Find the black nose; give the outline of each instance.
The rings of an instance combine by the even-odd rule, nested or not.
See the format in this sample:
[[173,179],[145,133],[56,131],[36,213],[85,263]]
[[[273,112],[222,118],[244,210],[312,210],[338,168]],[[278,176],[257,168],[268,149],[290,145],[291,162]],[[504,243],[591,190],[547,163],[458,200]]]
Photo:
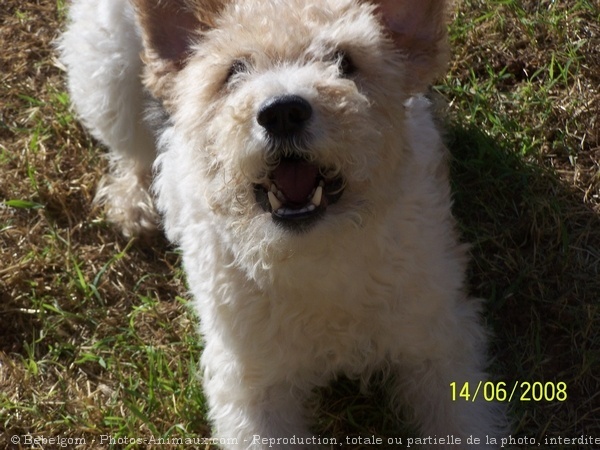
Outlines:
[[294,95],[285,95],[267,99],[261,106],[257,116],[257,122],[271,135],[275,137],[284,138],[289,137],[303,130],[312,115],[312,108],[309,102],[300,96]]

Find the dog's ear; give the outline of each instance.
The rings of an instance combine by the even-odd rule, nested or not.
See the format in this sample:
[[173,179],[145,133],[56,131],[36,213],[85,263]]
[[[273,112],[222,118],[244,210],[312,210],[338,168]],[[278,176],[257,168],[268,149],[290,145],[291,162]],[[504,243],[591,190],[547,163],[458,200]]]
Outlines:
[[435,77],[442,73],[446,66],[449,56],[447,29],[449,2],[445,0],[374,0],[385,27],[388,29],[397,48],[405,55],[408,66],[407,79],[410,90],[417,92],[425,90]]
[[203,31],[212,27],[213,21],[223,4],[223,0],[132,0],[141,29],[144,47],[143,58],[146,66],[145,83],[155,96],[161,97],[172,76],[184,66],[193,42],[198,39]]

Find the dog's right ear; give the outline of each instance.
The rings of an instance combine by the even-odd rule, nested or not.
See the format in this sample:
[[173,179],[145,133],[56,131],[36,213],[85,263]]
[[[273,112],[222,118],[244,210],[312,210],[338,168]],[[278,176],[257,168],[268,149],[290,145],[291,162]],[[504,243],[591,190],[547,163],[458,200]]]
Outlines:
[[186,63],[192,44],[199,39],[203,31],[213,27],[213,21],[223,5],[223,0],[132,0],[139,24],[141,28],[144,48],[142,57],[145,64],[144,82],[147,88],[158,98],[162,98],[172,78]]

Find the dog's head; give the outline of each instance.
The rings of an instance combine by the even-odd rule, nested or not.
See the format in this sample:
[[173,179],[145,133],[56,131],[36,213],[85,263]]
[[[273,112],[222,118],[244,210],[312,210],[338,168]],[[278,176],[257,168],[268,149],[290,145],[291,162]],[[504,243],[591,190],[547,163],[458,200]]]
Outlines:
[[[280,235],[303,234],[325,226],[332,227],[360,223],[394,199],[394,181],[405,153],[404,102],[414,93],[424,90],[446,64],[446,2],[442,0],[267,0],[245,1],[223,0],[134,0],[144,39],[145,83],[154,96],[161,100],[173,126],[162,136],[162,148],[168,150],[159,158],[161,207],[183,221],[186,208],[173,206],[178,202],[207,205],[204,212],[224,218],[223,225]],[[179,200],[162,191],[178,192]]]

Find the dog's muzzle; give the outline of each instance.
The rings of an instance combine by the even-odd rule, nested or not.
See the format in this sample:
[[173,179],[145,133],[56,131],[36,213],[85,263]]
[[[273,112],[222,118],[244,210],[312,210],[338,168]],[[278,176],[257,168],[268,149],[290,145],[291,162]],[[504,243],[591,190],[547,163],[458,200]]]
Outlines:
[[303,143],[306,139],[306,128],[313,114],[311,104],[303,98],[295,95],[286,95],[268,99],[262,104],[257,116],[257,122],[265,131],[271,145],[274,163],[265,183],[255,185],[255,193],[258,204],[266,211],[270,212],[274,221],[286,227],[303,232],[322,218],[328,206],[338,201],[342,194],[345,183],[343,177],[336,175],[332,176],[330,169],[321,166],[306,156],[306,152],[292,150],[304,147]]

